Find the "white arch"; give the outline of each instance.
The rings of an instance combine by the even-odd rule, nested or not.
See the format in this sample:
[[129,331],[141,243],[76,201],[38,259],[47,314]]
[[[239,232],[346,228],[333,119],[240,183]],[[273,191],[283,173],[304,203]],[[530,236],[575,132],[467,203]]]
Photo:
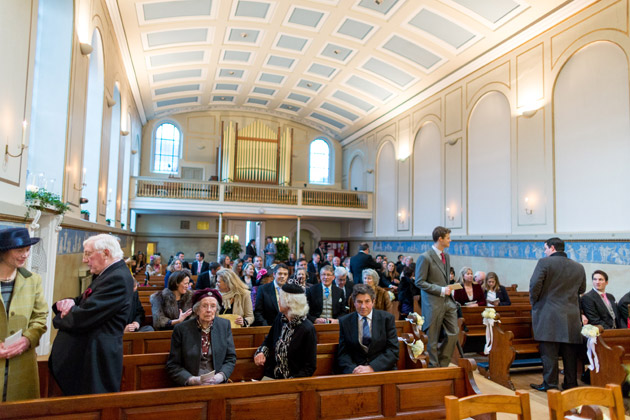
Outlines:
[[413,235],[429,235],[434,227],[442,224],[442,193],[443,189],[442,172],[442,149],[441,134],[438,126],[433,122],[426,122],[417,133],[414,141],[413,152]]
[[351,159],[350,164],[348,186],[351,191],[366,191],[365,174],[365,170],[363,156],[361,153],[356,153]]
[[375,190],[376,204],[376,215],[375,219],[377,236],[392,236],[396,233],[397,195],[397,163],[395,157],[395,148],[391,141],[387,140],[382,143],[377,156],[376,163],[376,186]]
[[121,130],[121,97],[118,82],[114,86],[113,99],[115,103],[112,107],[111,112],[110,136],[107,193],[106,218],[110,220],[111,225],[114,227],[119,214],[118,197],[118,178],[120,154]]

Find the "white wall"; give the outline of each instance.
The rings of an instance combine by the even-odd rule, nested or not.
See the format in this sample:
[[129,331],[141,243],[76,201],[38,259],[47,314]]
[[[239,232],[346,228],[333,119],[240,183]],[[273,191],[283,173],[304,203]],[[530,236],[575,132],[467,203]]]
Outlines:
[[376,178],[376,192],[375,196],[377,217],[375,221],[378,236],[391,236],[395,234],[396,228],[396,216],[397,212],[396,205],[396,188],[397,184],[396,173],[396,163],[394,146],[387,140],[381,149],[377,159]]
[[413,235],[429,235],[435,226],[442,224],[442,170],[441,135],[437,124],[430,122],[422,126],[416,136],[413,149]]
[[558,77],[554,94],[557,227],[557,232],[630,231],[630,218],[627,213],[630,206],[630,190],[628,186],[630,179],[630,122],[628,68],[627,57],[619,47],[610,42],[597,42],[587,46],[573,56],[565,65]]

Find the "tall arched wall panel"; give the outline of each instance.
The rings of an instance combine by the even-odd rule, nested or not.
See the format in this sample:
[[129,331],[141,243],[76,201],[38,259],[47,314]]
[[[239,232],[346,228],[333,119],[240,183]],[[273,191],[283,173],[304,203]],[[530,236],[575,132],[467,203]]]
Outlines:
[[378,216],[375,221],[377,235],[382,236],[390,236],[395,234],[396,228],[396,202],[395,198],[396,190],[396,166],[395,151],[393,145],[389,142],[385,142],[382,147],[378,155],[376,171],[376,192],[375,196],[376,204],[375,209]]
[[413,161],[413,213],[413,235],[425,235],[442,222],[441,214],[442,204],[442,175],[441,170],[442,166],[441,151],[442,147],[441,134],[437,124],[433,122],[428,122],[421,127],[415,138],[412,157]]

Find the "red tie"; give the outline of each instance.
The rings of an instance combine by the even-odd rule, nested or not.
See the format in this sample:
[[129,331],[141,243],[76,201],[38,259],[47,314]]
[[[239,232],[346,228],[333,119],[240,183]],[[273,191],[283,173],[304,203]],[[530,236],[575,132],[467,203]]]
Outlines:
[[442,251],[441,255],[441,259],[444,265],[446,264],[446,261],[444,253]]

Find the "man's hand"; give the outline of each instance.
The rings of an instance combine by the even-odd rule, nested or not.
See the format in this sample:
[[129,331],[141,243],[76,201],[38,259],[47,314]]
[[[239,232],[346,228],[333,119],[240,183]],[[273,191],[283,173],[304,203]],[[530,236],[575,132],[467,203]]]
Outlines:
[[368,373],[374,372],[373,368],[369,365],[359,365],[353,370],[353,374]]
[[584,315],[582,314],[581,316],[582,320],[582,324],[585,325],[589,324],[588,318]]
[[126,326],[124,330],[124,332],[133,332],[139,329],[140,327],[138,323],[139,322],[134,321]]
[[446,296],[451,295],[452,291],[450,287],[448,286],[446,286],[445,289],[445,294]]
[[5,347],[4,343],[0,343],[0,359],[10,359],[20,355],[30,348],[30,341],[25,337],[21,337],[17,342],[10,346]]
[[257,366],[262,366],[265,364],[266,360],[266,358],[264,354],[263,353],[259,353],[254,357],[254,361]]
[[63,318],[68,314],[73,306],[75,306],[75,301],[72,299],[64,299],[62,300],[57,302],[56,305],[57,309],[60,313],[60,317]]
[[327,322],[328,321],[324,318],[318,318],[315,320],[315,324],[326,324]]
[[238,316],[235,320],[235,322],[238,326],[239,325],[243,326],[244,324],[244,320],[242,316]]

